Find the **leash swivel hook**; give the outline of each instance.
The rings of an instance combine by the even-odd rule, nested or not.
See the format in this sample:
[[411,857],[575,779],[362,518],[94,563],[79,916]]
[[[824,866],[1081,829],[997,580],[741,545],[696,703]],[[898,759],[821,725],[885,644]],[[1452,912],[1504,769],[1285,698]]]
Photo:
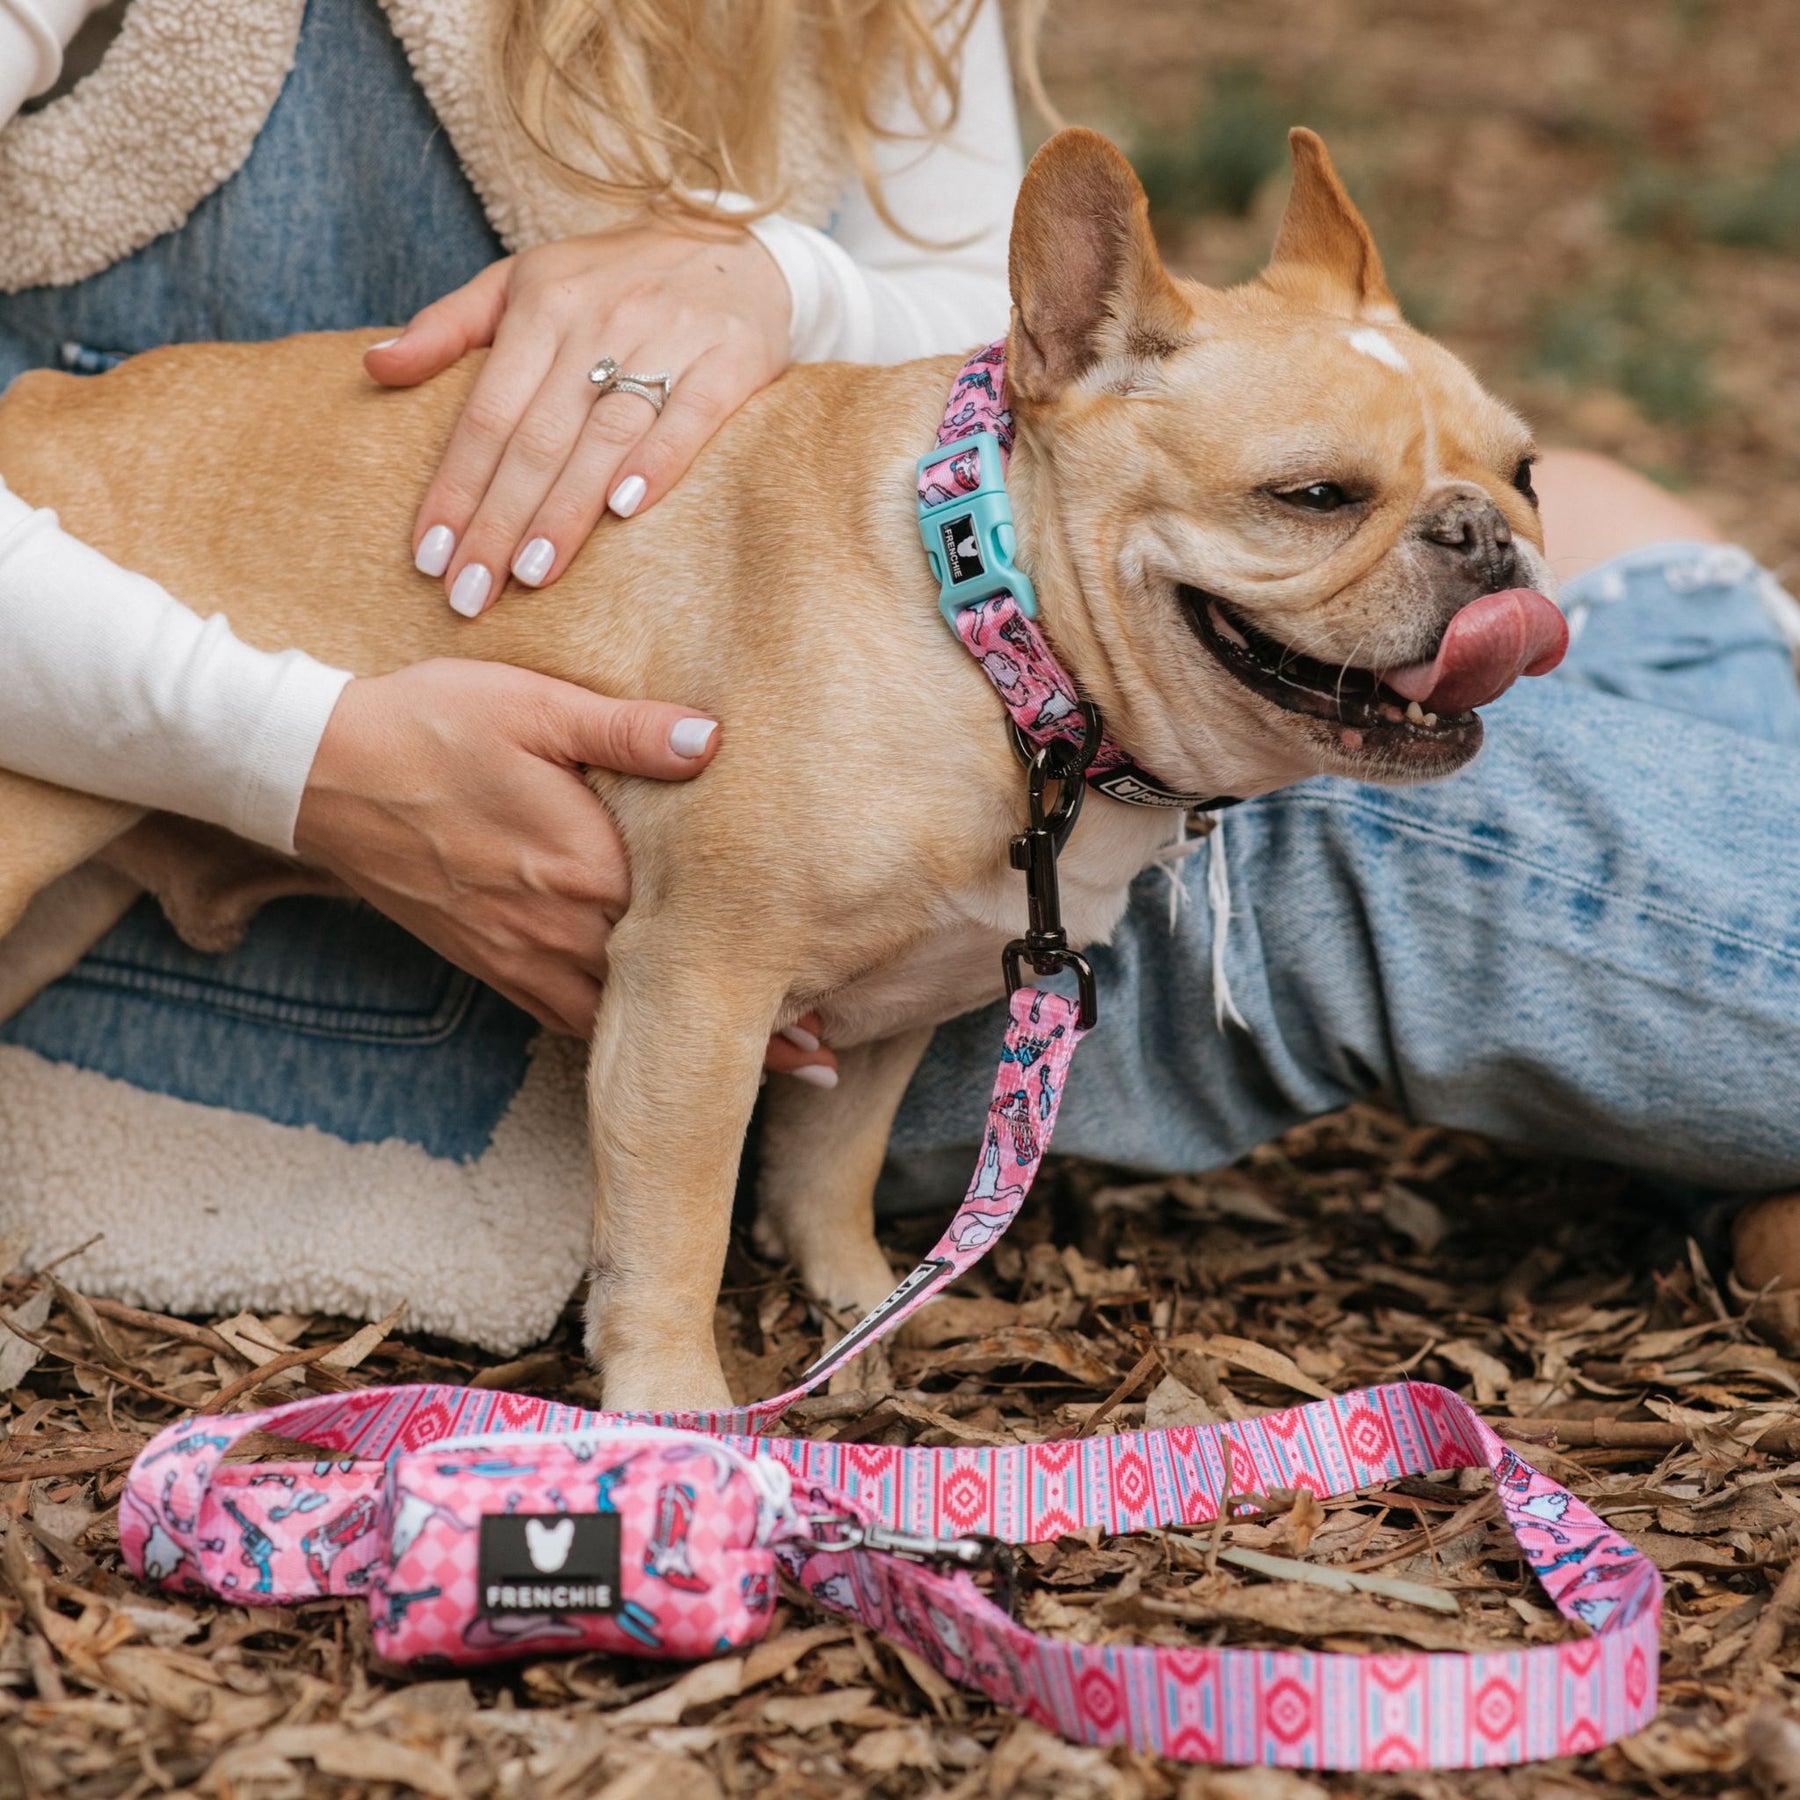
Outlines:
[[1024,937],[1009,942],[1002,955],[1008,997],[1023,985],[1026,962],[1038,976],[1048,976],[1068,968],[1077,976],[1079,1028],[1091,1029],[1097,1018],[1097,988],[1090,964],[1068,942],[1061,915],[1057,858],[1078,818],[1086,790],[1085,773],[1103,742],[1103,724],[1097,706],[1082,702],[1083,734],[1079,744],[1055,738],[1038,746],[1030,755],[1028,778],[1029,823],[1027,830],[1009,841],[1010,865],[1026,875],[1028,923]]

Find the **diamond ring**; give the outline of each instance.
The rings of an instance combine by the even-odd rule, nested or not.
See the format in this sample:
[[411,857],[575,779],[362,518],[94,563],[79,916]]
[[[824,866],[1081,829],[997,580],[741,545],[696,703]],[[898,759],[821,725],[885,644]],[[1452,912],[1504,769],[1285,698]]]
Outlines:
[[673,378],[669,372],[654,374],[616,374],[605,391],[634,394],[650,403],[659,416],[672,392]]

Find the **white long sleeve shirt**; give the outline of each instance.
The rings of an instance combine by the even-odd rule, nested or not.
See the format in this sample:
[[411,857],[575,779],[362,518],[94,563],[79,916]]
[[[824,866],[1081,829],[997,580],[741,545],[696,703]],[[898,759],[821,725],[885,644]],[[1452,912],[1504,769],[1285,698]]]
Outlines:
[[[301,796],[330,713],[349,676],[295,651],[271,656],[237,640],[223,615],[203,620],[153,582],[118,566],[62,531],[52,512],[31,509],[0,482],[0,766],[80,789],[214,822],[246,838],[290,853]],[[989,0],[970,27],[958,120],[948,137],[927,146],[904,138],[878,140],[875,157],[889,211],[923,246],[886,225],[859,186],[847,193],[827,233],[775,216],[750,228],[781,269],[792,296],[791,349],[795,361],[896,362],[967,346],[1004,330],[1008,313],[1006,257],[1011,211],[1022,170],[999,7]],[[0,129],[22,101],[55,80],[54,37],[66,43],[89,9],[89,0],[0,0]]]

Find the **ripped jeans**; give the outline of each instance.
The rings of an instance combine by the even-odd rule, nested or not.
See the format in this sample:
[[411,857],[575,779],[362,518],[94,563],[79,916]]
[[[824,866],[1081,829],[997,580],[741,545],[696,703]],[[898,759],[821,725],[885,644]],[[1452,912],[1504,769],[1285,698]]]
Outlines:
[[[1300,1121],[1383,1089],[1410,1117],[1550,1150],[1617,1162],[1699,1187],[1750,1192],[1800,1184],[1800,1113],[1791,1100],[1800,1061],[1800,689],[1777,619],[1795,608],[1741,549],[1700,543],[1641,547],[1566,584],[1574,645],[1556,676],[1522,681],[1487,711],[1487,744],[1470,768],[1441,783],[1401,790],[1320,778],[1241,806],[1179,873],[1173,920],[1168,876],[1145,873],[1115,943],[1094,952],[1102,1020],[1070,1070],[1057,1147],[1158,1172],[1218,1167]],[[975,1140],[1002,1016],[993,1008],[942,1028],[900,1114],[893,1147],[899,1155]],[[1227,857],[1231,906],[1222,963],[1243,1027],[1218,1024],[1207,859]]]
[[[1095,952],[1102,1021],[1073,1066],[1057,1147],[1149,1170],[1200,1170],[1225,1163],[1297,1122],[1383,1089],[1416,1119],[1621,1163],[1703,1187],[1752,1191],[1800,1184],[1800,1113],[1790,1098],[1800,1055],[1800,689],[1771,609],[1786,601],[1740,549],[1682,543],[1645,548],[1586,573],[1564,589],[1576,642],[1556,676],[1522,682],[1488,711],[1487,747],[1469,768],[1446,782],[1400,790],[1318,779],[1240,807],[1185,865],[1141,877],[1114,943]],[[209,959],[185,950],[147,903],[0,1032],[5,1040],[154,1089],[367,1141],[397,1136],[457,1161],[480,1155],[523,1073],[531,1023],[376,916],[332,901],[286,901],[268,910],[236,953]],[[992,1007],[941,1029],[902,1107],[894,1139],[896,1173],[930,1168],[925,1152],[958,1150],[946,1185],[959,1193],[989,1093],[1003,1015]],[[1213,935],[1225,923],[1222,965],[1243,1026],[1217,1023]],[[1227,858],[1232,910],[1222,923],[1208,901],[1209,858]]]

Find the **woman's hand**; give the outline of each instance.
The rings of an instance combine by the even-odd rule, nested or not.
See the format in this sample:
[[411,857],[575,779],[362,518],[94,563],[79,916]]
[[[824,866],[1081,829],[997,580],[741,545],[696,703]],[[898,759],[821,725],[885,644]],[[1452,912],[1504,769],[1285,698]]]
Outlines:
[[[625,518],[662,498],[729,414],[782,371],[789,359],[790,294],[776,263],[749,234],[699,226],[683,231],[655,221],[625,231],[569,238],[505,259],[417,315],[401,335],[365,353],[365,366],[376,380],[395,386],[421,383],[478,345],[492,345],[414,524],[415,563],[423,573],[444,579],[455,610],[474,617],[497,597],[508,570],[526,586],[541,587],[561,574],[608,508]],[[597,395],[588,373],[604,355],[624,374],[671,375],[674,389],[660,416],[649,401],[628,392]]]
[[[609,934],[630,901],[626,852],[612,816],[579,773],[587,764],[656,779],[686,779],[702,771],[718,746],[717,724],[667,704],[611,700],[546,676],[498,664],[441,659],[346,685],[328,722],[301,803],[295,834],[297,848],[451,961],[491,985],[552,1030],[590,1035],[605,973]],[[835,1060],[804,1022],[770,1044],[768,1067],[823,1085],[836,1085]]]

